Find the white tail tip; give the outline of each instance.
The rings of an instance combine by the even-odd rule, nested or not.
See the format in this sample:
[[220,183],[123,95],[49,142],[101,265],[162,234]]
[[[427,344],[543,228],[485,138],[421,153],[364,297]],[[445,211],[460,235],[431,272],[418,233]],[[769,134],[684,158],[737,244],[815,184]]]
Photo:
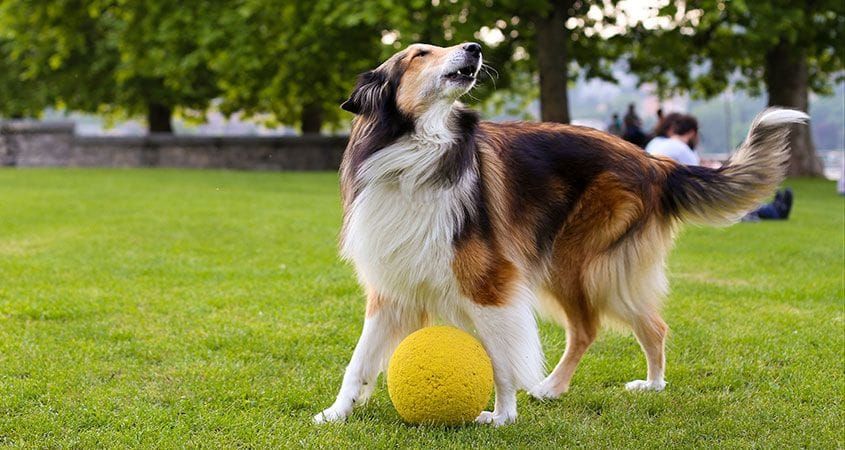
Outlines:
[[807,123],[810,117],[805,113],[801,111],[790,109],[773,108],[765,111],[760,115],[757,124],[775,125],[793,123]]

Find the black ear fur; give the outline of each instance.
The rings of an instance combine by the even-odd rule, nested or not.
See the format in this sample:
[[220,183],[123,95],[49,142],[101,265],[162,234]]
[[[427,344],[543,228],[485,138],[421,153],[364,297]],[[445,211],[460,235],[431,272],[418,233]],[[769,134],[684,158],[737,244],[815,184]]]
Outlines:
[[385,92],[384,86],[387,81],[386,76],[380,71],[373,70],[359,75],[356,85],[351,95],[345,102],[340,105],[342,109],[355,114],[363,114],[374,111],[379,107],[378,104],[384,101],[383,96]]
[[351,97],[345,101],[340,105],[341,109],[356,114],[360,113],[360,107]]

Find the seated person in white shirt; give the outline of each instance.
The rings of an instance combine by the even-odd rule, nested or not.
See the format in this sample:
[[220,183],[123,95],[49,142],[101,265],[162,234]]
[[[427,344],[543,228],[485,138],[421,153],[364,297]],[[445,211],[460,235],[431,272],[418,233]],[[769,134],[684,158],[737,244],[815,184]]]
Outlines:
[[652,155],[668,157],[681,164],[690,165],[700,165],[700,158],[693,150],[698,142],[698,127],[697,120],[693,117],[689,115],[680,115],[673,118],[671,125],[667,132],[667,137],[658,136],[651,140],[645,148],[646,152]]
[[660,137],[663,138],[668,138],[668,134],[670,130],[672,125],[676,119],[683,116],[682,114],[674,112],[660,118],[654,128],[651,137],[654,138]]

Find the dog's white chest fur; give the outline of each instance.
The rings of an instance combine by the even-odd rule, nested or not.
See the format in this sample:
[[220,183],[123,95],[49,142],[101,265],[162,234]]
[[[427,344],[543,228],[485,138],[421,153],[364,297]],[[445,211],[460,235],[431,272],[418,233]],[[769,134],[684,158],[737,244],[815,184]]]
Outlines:
[[448,145],[426,142],[422,144],[409,136],[376,153],[363,164],[358,172],[360,190],[348,213],[342,254],[354,263],[362,282],[394,301],[416,309],[422,308],[439,315],[452,315],[443,308],[460,296],[457,281],[452,271],[453,252],[453,238],[464,219],[466,202],[471,201],[472,184],[476,175],[470,171],[454,184],[436,182],[437,173],[442,155],[449,150]]

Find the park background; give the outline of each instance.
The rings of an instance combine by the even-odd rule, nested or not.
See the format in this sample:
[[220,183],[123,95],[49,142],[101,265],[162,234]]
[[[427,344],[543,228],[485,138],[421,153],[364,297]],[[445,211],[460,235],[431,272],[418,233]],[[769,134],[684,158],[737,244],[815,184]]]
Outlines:
[[[602,447],[841,448],[845,353],[845,203],[830,178],[840,177],[845,145],[845,3],[840,1],[646,0],[636,1],[286,0],[1,0],[0,5],[0,166],[0,204],[0,445],[18,447]],[[788,185],[795,190],[796,204],[789,221],[739,224],[725,229],[688,228],[682,232],[668,268],[673,289],[665,310],[672,332],[667,352],[669,388],[657,396],[629,394],[621,385],[646,370],[634,338],[617,332],[605,332],[586,356],[568,393],[558,402],[536,403],[521,395],[518,424],[503,429],[406,427],[391,408],[382,380],[370,404],[357,410],[346,425],[319,428],[309,419],[332,400],[360,329],[364,301],[351,268],[336,257],[340,210],[336,173],[186,169],[199,159],[183,158],[169,168],[163,155],[143,160],[151,145],[176,145],[214,154],[220,142],[236,142],[220,167],[234,168],[263,144],[261,158],[302,158],[297,165],[265,165],[258,168],[333,168],[338,153],[313,146],[315,142],[341,149],[352,116],[338,109],[358,75],[413,41],[449,45],[471,40],[481,42],[489,69],[465,101],[492,120],[538,119],[604,128],[612,115],[634,102],[648,129],[657,109],[695,113],[702,125],[702,152],[721,161],[741,142],[754,115],[769,104],[808,110],[812,127],[795,129]],[[101,151],[107,145],[140,147],[141,164],[102,164],[124,168],[32,167],[66,165],[57,151]],[[561,328],[544,322],[540,330],[549,362],[558,360],[565,341]],[[47,148],[50,158],[20,158],[31,148]]]
[[73,119],[78,135],[166,133],[222,135],[241,134],[344,133],[352,116],[336,107],[346,98],[357,75],[372,68],[395,51],[415,41],[446,45],[473,40],[485,43],[484,56],[488,66],[478,88],[464,98],[494,120],[521,118],[582,124],[605,129],[614,111],[624,115],[628,102],[635,103],[647,129],[654,124],[656,110],[692,112],[702,121],[702,152],[723,160],[741,141],[754,115],[766,104],[791,107],[811,112],[811,133],[795,130],[791,175],[835,175],[845,147],[845,88],[843,70],[845,7],[840,1],[651,0],[553,1],[366,0],[353,2],[338,0],[142,1],[94,0],[6,0],[0,4],[0,118]]

